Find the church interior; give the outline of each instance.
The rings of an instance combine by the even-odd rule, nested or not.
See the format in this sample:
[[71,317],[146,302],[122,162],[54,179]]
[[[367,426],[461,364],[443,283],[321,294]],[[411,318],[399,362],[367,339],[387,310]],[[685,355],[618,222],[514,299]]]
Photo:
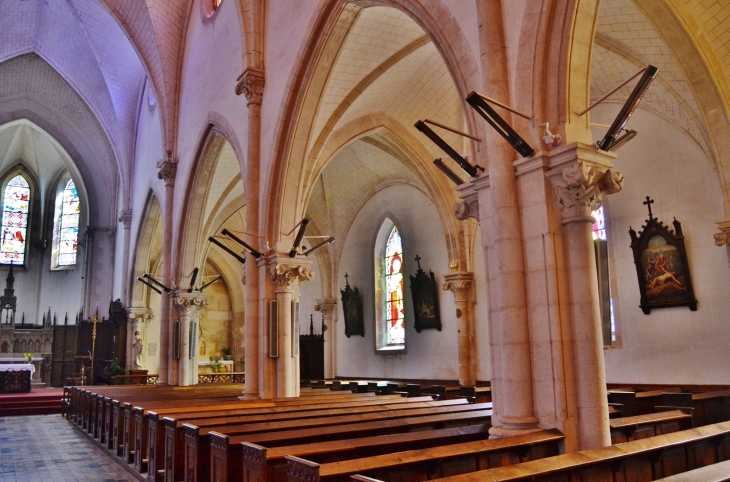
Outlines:
[[[451,476],[483,480],[654,480],[695,469],[730,475],[730,341],[730,179],[730,43],[730,0],[0,0],[0,276],[7,284],[0,302],[0,391],[11,375],[2,366],[27,357],[33,387],[63,387],[63,417],[136,481],[242,480],[274,482],[245,468],[254,448],[316,443],[308,437],[285,439],[265,438],[294,408],[333,418],[377,415],[451,417],[422,426],[423,437],[379,445],[360,437],[396,437],[396,427],[329,434],[364,449],[375,460],[406,448],[450,451],[466,443],[501,443],[499,455],[448,465],[438,451],[418,470],[372,468],[326,475],[326,465],[357,460],[351,453],[310,458],[294,450],[268,462],[289,465],[288,481],[343,480],[421,480]],[[181,446],[196,423],[194,460],[165,446],[166,414]],[[571,474],[546,478],[535,464],[553,460]],[[662,444],[687,447],[684,469],[671,468],[672,452]],[[577,454],[595,450],[595,467],[576,469]],[[629,446],[649,435],[655,442],[651,457]],[[244,431],[243,423],[271,424],[266,433]],[[700,455],[698,437],[713,442],[712,455]],[[722,480],[697,473],[681,480]],[[445,432],[466,426],[457,438]],[[616,434],[630,425],[628,439]]]

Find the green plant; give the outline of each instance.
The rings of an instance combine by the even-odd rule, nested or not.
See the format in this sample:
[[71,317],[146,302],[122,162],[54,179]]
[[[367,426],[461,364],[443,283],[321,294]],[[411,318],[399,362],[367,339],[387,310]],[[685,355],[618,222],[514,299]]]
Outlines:
[[213,357],[209,357],[209,362],[210,360],[209,366],[211,370],[212,373],[221,373],[223,368],[222,365],[218,359],[214,359]]
[[124,366],[116,356],[111,361],[110,360],[104,370],[104,376],[108,378],[119,375],[124,375],[126,371]]
[[232,354],[232,347],[222,347],[220,350],[222,356],[224,360],[231,360]]

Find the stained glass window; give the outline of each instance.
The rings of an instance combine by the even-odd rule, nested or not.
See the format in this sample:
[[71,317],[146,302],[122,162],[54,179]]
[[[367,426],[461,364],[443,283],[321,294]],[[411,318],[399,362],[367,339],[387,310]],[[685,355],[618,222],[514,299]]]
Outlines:
[[401,345],[405,343],[404,302],[404,284],[402,263],[403,258],[401,237],[396,227],[393,227],[387,241],[385,253],[384,266],[386,294],[385,310],[386,328],[386,345]]
[[[604,208],[602,204],[599,208],[591,213],[594,220],[592,227],[592,231],[593,239],[607,241]],[[613,298],[609,287],[609,292],[611,336],[611,340],[612,342],[616,341],[616,327]]]
[[0,264],[23,264],[26,244],[26,232],[28,220],[30,191],[29,184],[20,174],[9,181],[5,187],[2,224],[2,239],[0,243]]
[[58,258],[57,263],[58,266],[67,266],[76,264],[77,254],[79,225],[80,207],[80,201],[76,187],[73,180],[69,180],[62,194],[62,201],[60,213],[59,242],[57,253]]

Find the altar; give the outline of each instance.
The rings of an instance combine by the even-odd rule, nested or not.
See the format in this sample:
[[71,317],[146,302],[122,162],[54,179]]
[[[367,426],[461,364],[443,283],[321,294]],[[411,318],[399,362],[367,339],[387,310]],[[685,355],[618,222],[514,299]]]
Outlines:
[[198,360],[198,373],[230,373],[234,371],[233,366],[234,362],[232,360],[208,361]]
[[10,393],[31,392],[31,380],[36,370],[34,365],[30,363],[2,363],[0,366],[0,393]]

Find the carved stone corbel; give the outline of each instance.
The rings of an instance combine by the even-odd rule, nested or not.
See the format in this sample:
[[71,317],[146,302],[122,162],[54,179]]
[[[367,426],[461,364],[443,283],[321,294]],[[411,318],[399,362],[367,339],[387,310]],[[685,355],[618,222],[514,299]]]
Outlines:
[[124,229],[129,229],[131,224],[132,216],[132,210],[130,209],[124,209],[119,212],[118,222],[122,223]]
[[713,235],[715,240],[715,244],[721,247],[726,245],[730,247],[730,218],[722,220],[716,221],[716,223],[720,232]]
[[264,72],[260,70],[251,68],[247,68],[239,77],[235,90],[236,95],[244,94],[247,100],[247,105],[256,104],[260,105],[262,103],[262,99],[265,83]]
[[614,172],[600,165],[579,159],[573,163],[563,168],[561,172],[563,182],[556,185],[554,189],[563,215],[563,223],[570,222],[577,220],[583,220],[591,215],[591,211],[597,209],[602,203],[604,194],[613,194],[619,192],[623,187],[623,177],[620,173]]
[[479,220],[479,207],[477,199],[473,199],[456,204],[453,207],[453,211],[456,218],[461,221],[465,221],[469,218]]
[[158,175],[158,179],[164,180],[166,187],[173,187],[174,185],[177,169],[177,163],[173,161],[172,156],[172,151],[167,151],[168,156],[167,160],[160,159],[157,163],[157,167],[159,170]]

